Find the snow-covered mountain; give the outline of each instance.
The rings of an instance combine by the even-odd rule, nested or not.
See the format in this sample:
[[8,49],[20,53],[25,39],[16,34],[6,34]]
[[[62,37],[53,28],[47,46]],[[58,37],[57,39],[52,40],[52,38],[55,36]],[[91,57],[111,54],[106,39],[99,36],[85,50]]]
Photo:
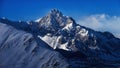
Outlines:
[[109,32],[103,32],[95,31],[89,28],[83,26],[76,23],[74,19],[68,16],[64,16],[61,12],[56,9],[52,9],[47,15],[34,21],[29,22],[25,22],[21,21],[19,22],[11,21],[5,18],[2,19],[1,17],[0,22],[0,48],[0,67],[7,68],[11,67],[12,68],[60,68],[69,68],[92,67],[115,67],[120,67],[120,39],[117,38]]

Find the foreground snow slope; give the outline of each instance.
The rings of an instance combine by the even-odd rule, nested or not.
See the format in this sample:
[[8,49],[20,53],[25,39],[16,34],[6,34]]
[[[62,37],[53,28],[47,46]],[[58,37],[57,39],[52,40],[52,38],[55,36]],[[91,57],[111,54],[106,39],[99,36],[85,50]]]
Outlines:
[[[67,68],[68,66],[67,61],[66,63],[65,58],[60,55],[60,53],[56,52],[55,51],[48,48],[42,47],[43,43],[44,43],[43,41],[39,41],[39,46],[37,43],[35,39],[32,34],[24,32],[25,31],[18,30],[11,26],[6,24],[0,23],[0,68],[59,68],[64,67],[62,68]],[[47,43],[46,45],[48,46]],[[45,47],[45,44],[44,45]]]

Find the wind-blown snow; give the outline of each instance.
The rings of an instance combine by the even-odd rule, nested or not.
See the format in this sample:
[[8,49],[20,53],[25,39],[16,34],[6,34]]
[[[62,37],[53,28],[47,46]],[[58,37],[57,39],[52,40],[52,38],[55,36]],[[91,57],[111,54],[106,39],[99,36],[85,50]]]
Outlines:
[[[39,41],[39,44],[41,45],[38,45],[34,37],[29,33],[27,33],[23,31],[18,30],[8,25],[0,23],[0,33],[1,31],[0,36],[0,68],[59,68],[64,67],[62,68],[67,68],[68,66],[67,62],[64,59],[64,57],[60,56],[60,54],[59,53],[46,48],[41,47],[42,43],[44,43],[43,41]],[[46,45],[48,46],[47,43]],[[63,59],[61,59],[62,57]],[[45,44],[44,45],[45,47]]]

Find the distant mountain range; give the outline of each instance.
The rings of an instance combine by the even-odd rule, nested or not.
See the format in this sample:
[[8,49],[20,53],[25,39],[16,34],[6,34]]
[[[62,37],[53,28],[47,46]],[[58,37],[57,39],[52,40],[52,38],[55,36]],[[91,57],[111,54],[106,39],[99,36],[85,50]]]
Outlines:
[[68,16],[64,16],[60,11],[56,9],[52,9],[47,15],[37,20],[28,22],[22,21],[12,21],[8,19],[4,18],[0,18],[0,68],[94,68],[92,67],[101,68],[116,68],[120,67],[120,39],[115,37],[112,33],[108,32],[105,32],[95,31],[91,29],[81,25],[77,24],[73,18]]

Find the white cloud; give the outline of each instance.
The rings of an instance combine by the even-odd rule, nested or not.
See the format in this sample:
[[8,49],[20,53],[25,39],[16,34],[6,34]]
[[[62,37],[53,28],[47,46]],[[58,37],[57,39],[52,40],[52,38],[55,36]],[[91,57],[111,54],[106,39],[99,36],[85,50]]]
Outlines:
[[116,36],[120,38],[120,17],[118,16],[111,16],[104,14],[95,14],[97,15],[92,15],[83,17],[78,20],[78,22],[79,24],[93,29],[99,31],[108,31],[112,33]]

